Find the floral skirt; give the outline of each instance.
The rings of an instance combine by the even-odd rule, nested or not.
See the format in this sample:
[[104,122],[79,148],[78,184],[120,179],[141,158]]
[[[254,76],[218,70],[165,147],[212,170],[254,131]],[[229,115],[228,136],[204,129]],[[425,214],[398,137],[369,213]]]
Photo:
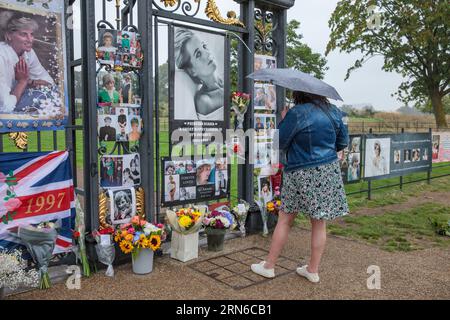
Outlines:
[[340,168],[339,162],[332,163],[313,168],[302,169],[290,172],[284,173],[283,180],[282,195],[281,193],[282,203],[281,211],[290,214],[302,213],[310,218],[318,220],[332,220],[349,214],[349,210]]

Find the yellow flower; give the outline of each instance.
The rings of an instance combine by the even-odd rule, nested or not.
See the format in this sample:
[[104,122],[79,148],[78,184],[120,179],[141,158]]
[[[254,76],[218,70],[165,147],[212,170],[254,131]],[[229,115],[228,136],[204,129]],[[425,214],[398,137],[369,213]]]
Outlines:
[[185,228],[189,227],[191,226],[193,221],[190,217],[186,216],[182,216],[181,218],[180,216],[179,222],[180,226],[181,226]]
[[149,240],[145,238],[142,243],[142,248],[147,249],[151,248],[150,247],[150,240]]
[[123,253],[128,254],[132,252],[134,248],[132,244],[130,242],[126,241],[122,241],[120,244],[120,249],[121,249]]
[[277,202],[277,206],[281,206],[281,201],[279,199]]
[[115,243],[116,242],[120,242],[122,239],[119,233],[116,233],[115,237],[114,238]]
[[126,235],[125,235],[124,239],[129,242],[132,242],[134,238],[132,234],[128,234]]
[[161,245],[161,241],[160,236],[154,235],[150,237],[150,248],[154,251],[156,251]]
[[139,240],[136,243],[136,245],[140,248],[145,248],[146,241],[147,241],[144,235],[143,237],[141,236]]

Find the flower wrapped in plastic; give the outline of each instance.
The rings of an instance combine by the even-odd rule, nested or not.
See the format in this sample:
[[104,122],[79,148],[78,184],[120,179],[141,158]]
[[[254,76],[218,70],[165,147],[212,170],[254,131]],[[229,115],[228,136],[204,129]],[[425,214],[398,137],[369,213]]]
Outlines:
[[250,104],[251,99],[251,95],[249,94],[244,93],[240,92],[233,92],[232,95],[232,109],[236,115],[237,121],[237,128],[235,129],[243,129],[244,119],[245,121],[245,114],[247,113],[249,104]]
[[240,200],[238,206],[234,207],[232,211],[235,216],[237,221],[238,227],[241,233],[241,236],[244,237],[246,236],[246,230],[245,225],[249,209],[250,209],[250,204],[244,200]]
[[85,213],[81,206],[79,199],[76,196],[75,201],[76,210],[74,238],[77,245],[73,248],[77,256],[77,260],[81,260],[81,262],[83,269],[83,275],[87,277],[91,275],[88,258],[87,259],[85,240]]
[[107,266],[107,269],[105,275],[109,277],[114,277],[113,263],[115,259],[115,246],[113,241],[113,237],[115,230],[112,228],[103,229],[98,231],[94,231],[92,234],[97,243],[95,247],[97,255],[99,261]]
[[8,288],[11,290],[15,290],[21,286],[29,287],[30,288],[39,286],[39,274],[35,269],[27,270],[27,261],[23,259],[20,251],[16,250],[11,252],[0,251],[0,288]]
[[20,227],[19,228],[18,234],[25,245],[28,251],[39,268],[40,276],[40,289],[47,289],[51,287],[50,278],[48,272],[48,266],[53,254],[54,249],[57,236],[57,232],[53,224],[42,224],[37,227],[30,226]]
[[171,210],[167,210],[167,219],[173,231],[186,235],[198,232],[202,226],[203,219],[206,212],[206,208],[182,208],[176,212]]

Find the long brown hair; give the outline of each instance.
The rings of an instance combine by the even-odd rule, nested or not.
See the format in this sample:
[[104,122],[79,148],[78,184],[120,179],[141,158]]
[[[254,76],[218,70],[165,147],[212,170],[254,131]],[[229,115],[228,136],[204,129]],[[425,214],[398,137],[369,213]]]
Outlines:
[[328,107],[330,106],[330,102],[329,101],[326,97],[310,93],[308,93],[300,91],[295,91],[292,93],[292,97],[294,101],[295,105],[302,104],[310,103],[314,104],[318,106],[322,106],[323,105]]

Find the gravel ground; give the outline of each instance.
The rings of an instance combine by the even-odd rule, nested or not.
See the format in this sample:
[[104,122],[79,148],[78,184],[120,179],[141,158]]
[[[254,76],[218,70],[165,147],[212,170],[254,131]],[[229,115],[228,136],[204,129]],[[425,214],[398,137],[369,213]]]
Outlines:
[[[436,248],[404,253],[390,253],[359,242],[330,235],[321,270],[321,283],[316,285],[310,283],[293,273],[253,286],[240,290],[235,290],[188,267],[189,263],[183,264],[167,256],[156,258],[153,273],[146,276],[133,275],[130,264],[115,267],[116,275],[113,279],[105,277],[101,271],[89,279],[82,278],[82,290],[67,290],[64,284],[59,284],[47,291],[34,291],[9,297],[9,299],[54,299],[71,300],[86,299],[100,300],[108,299],[182,300],[197,299],[208,300],[214,293],[214,299],[223,300],[242,299],[246,300],[259,299],[267,300],[332,299],[450,299],[450,250]],[[309,254],[309,232],[299,228],[293,228],[283,255],[303,263]],[[201,249],[200,260],[247,248],[256,247],[268,250],[271,240],[257,235],[247,237],[230,240],[225,243],[225,252],[214,254]],[[378,265],[381,270],[381,290],[367,290],[367,268],[372,265]]]

